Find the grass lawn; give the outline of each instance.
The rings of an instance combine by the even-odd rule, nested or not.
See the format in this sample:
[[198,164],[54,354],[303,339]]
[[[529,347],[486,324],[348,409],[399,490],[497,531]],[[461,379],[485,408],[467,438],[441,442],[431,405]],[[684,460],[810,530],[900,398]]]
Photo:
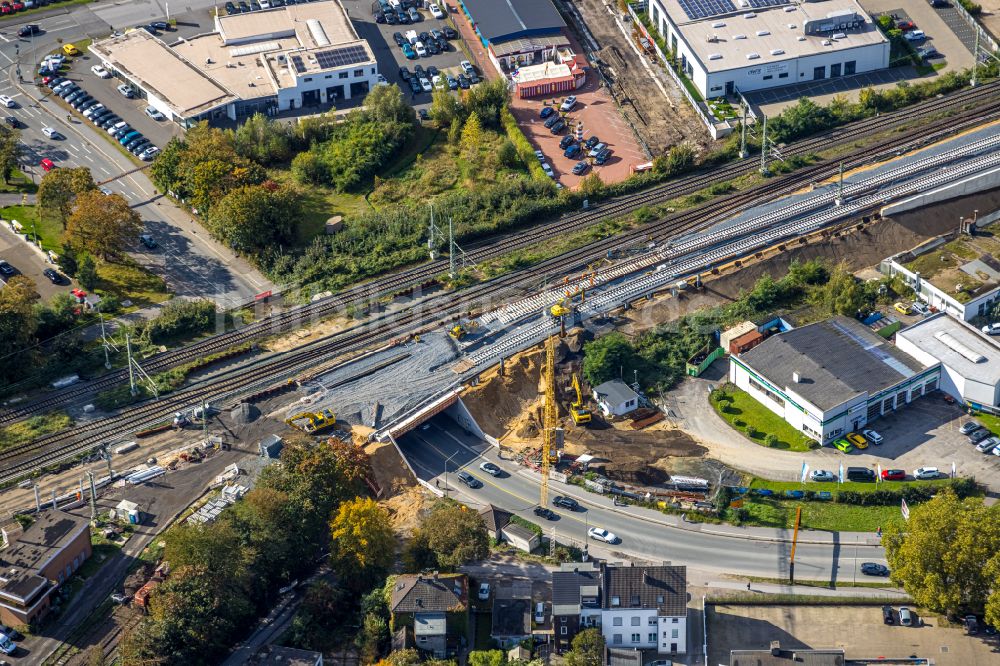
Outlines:
[[720,416],[743,436],[747,437],[746,424],[753,426],[754,432],[750,440],[765,447],[764,441],[768,434],[774,434],[778,440],[773,448],[795,451],[807,451],[811,449],[814,442],[793,428],[777,415],[759,403],[747,393],[733,386],[728,386],[721,390],[728,399],[710,402]]
[[410,138],[392,161],[383,167],[377,175],[383,178],[390,178],[398,175],[408,168],[416,159],[418,155],[425,153],[436,141],[441,133],[439,129],[419,124]]
[[62,225],[54,215],[46,215],[39,219],[37,206],[32,205],[18,206],[10,206],[0,209],[0,217],[6,220],[17,220],[29,235],[33,230],[41,240],[41,245],[44,250],[56,252],[61,252],[63,230]]
[[981,413],[975,413],[974,418],[978,421],[995,435],[1000,434],[1000,417],[991,414]]
[[[835,495],[840,491],[872,492],[878,490],[899,490],[907,486],[945,486],[950,483],[950,479],[942,479],[919,481],[885,481],[878,483],[871,483],[845,482],[841,484],[833,482],[813,482],[809,481],[805,483],[772,481],[754,477],[748,487],[752,489],[763,488],[770,489],[776,492],[782,492],[786,490],[811,490],[816,492],[829,491]],[[832,470],[836,475],[837,469]]]
[[745,524],[777,528],[794,528],[796,508],[802,506],[802,528],[827,531],[874,531],[879,527],[884,527],[891,522],[901,520],[900,508],[896,506],[874,506],[866,507],[828,502],[805,502],[785,501],[762,498],[755,498],[744,502],[744,508],[750,513],[750,518]]
[[491,636],[492,624],[492,614],[488,612],[477,612],[475,615],[475,633],[473,650],[489,650],[493,645],[493,640]]
[[157,276],[127,258],[121,263],[98,262],[97,270],[99,279],[97,287],[98,292],[109,292],[114,294],[122,300],[128,299],[137,307],[143,307],[168,300],[172,295],[162,278]]
[[0,191],[5,193],[14,192],[33,193],[37,191],[37,186],[30,178],[20,171],[15,169],[12,174],[11,178],[9,182],[4,182],[0,181]]
[[35,416],[0,429],[0,450],[28,442],[43,435],[60,431],[70,427],[73,421],[69,415],[64,412],[54,412],[52,413]]

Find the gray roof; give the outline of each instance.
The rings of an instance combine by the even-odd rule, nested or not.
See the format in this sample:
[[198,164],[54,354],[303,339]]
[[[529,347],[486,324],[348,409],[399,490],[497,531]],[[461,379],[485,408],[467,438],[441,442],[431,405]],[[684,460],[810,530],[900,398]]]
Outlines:
[[[737,357],[778,389],[795,393],[823,410],[831,409],[862,393],[875,394],[895,385],[928,367],[897,348],[854,319],[839,316],[773,336]],[[800,374],[799,384],[793,381],[793,372]]]
[[513,523],[509,523],[502,528],[502,532],[507,535],[521,539],[528,542],[535,538],[536,534],[534,531],[520,525]]
[[578,614],[580,610],[582,597],[595,598],[599,597],[600,580],[598,571],[590,570],[584,571],[557,571],[552,573],[552,592],[553,614],[558,615]]
[[[897,332],[897,339],[903,338],[920,350],[927,353],[964,377],[986,384],[993,385],[1000,383],[1000,345],[971,325],[943,313],[939,313]],[[980,356],[984,359],[977,362],[968,358],[969,353]]]
[[541,34],[545,32],[556,32],[566,27],[565,22],[550,0],[461,0],[482,36],[492,42],[498,42],[533,34]]
[[510,521],[512,513],[506,510],[497,507],[491,504],[488,504],[478,512],[482,518],[489,532],[495,532],[505,527]]
[[642,666],[643,662],[643,651],[635,648],[608,648],[608,662],[609,666]]
[[405,574],[397,577],[396,584],[392,591],[390,608],[393,613],[424,613],[436,611],[464,611],[467,607],[467,577],[463,574],[445,574],[429,576]]
[[492,612],[492,621],[491,636],[496,637],[520,637],[530,635],[531,631],[530,616],[531,600],[522,598],[502,599],[498,597],[494,601]]
[[435,612],[433,613],[418,613],[414,615],[414,635],[419,636],[438,636],[446,634],[446,616],[444,612]]
[[801,650],[779,650],[778,655],[773,655],[771,650],[731,650],[730,666],[843,666],[845,661],[843,649],[803,649]]
[[604,572],[604,592],[602,602],[603,608],[631,608],[656,609],[663,615],[674,617],[686,616],[687,611],[686,566],[662,566],[607,566]]
[[594,390],[600,397],[605,398],[607,402],[613,405],[618,405],[634,399],[638,399],[638,394],[622,380],[610,380],[599,385]]

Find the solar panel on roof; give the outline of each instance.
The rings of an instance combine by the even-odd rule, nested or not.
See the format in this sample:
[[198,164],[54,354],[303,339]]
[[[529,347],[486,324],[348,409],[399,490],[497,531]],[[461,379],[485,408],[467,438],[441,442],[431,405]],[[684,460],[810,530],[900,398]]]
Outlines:
[[290,58],[293,65],[298,73],[302,73],[306,71],[306,68],[300,55],[294,55]]
[[364,47],[355,45],[326,51],[317,52],[315,56],[321,68],[326,69],[366,62],[370,59]]
[[678,0],[681,7],[690,19],[694,20],[736,12],[737,10],[732,0]]
[[746,0],[749,7],[757,9],[771,7],[776,7],[790,4],[790,0]]

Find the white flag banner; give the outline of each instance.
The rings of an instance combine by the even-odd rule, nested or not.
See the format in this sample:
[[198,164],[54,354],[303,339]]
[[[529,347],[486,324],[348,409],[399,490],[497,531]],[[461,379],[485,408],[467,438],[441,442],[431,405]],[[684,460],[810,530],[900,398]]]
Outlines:
[[808,463],[803,462],[801,470],[801,481],[803,484],[806,480],[809,469]]
[[838,482],[843,484],[844,480],[844,468],[843,463],[841,463],[839,469],[839,473]]
[[907,520],[909,519],[909,509],[904,497],[901,501],[901,513],[904,519]]
[[956,464],[953,460],[952,464],[952,468],[951,477],[953,478],[957,478],[957,471]]
[[877,468],[876,483],[879,483],[882,479],[882,471],[880,465],[880,463],[877,463]]

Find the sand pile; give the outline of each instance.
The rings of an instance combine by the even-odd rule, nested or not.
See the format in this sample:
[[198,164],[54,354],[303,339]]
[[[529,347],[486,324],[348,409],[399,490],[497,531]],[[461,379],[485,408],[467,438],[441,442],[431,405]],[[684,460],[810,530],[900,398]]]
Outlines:
[[400,538],[407,538],[411,536],[414,529],[420,526],[426,504],[427,498],[426,492],[418,486],[405,489],[400,493],[379,503],[389,511],[394,529]]
[[485,433],[501,439],[510,431],[517,429],[525,414],[544,398],[540,393],[540,367],[544,360],[544,352],[534,349],[516,356],[505,363],[505,373],[503,377],[497,377],[497,367],[481,375],[479,384],[468,388],[462,396],[462,400]]
[[392,443],[388,442],[382,443],[377,442],[368,444],[363,448],[369,456],[376,481],[386,497],[391,497],[411,487],[416,485],[416,480]]

